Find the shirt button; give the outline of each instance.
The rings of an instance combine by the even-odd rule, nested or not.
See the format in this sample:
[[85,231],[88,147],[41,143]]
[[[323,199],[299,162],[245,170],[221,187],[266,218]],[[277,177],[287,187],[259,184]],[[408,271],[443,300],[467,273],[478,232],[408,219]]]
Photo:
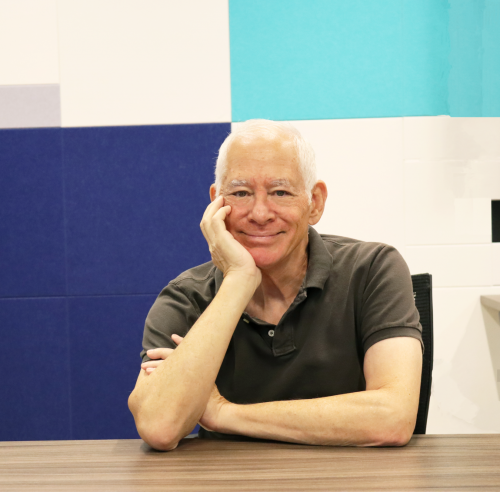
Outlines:
[[268,335],[271,337],[275,336],[274,335],[274,329],[273,331],[272,329],[268,331]]

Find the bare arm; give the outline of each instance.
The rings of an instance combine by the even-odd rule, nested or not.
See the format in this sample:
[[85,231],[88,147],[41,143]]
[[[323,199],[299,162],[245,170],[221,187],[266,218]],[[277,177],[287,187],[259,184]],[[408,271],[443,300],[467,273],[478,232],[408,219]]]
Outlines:
[[218,412],[212,410],[212,414],[217,417],[212,420],[211,430],[232,434],[243,434],[251,437],[319,445],[349,445],[366,446],[389,445],[405,445],[411,437],[415,425],[418,406],[422,360],[420,342],[412,338],[399,337],[384,340],[373,345],[365,354],[364,369],[367,386],[365,391],[316,399],[283,401],[246,405],[238,405],[216,399],[209,401],[207,412],[215,405]]
[[155,371],[148,375],[145,370],[141,370],[134,390],[129,399],[129,407],[134,417],[139,434],[148,444],[157,449],[165,450],[174,449],[180,439],[187,435],[203,415],[224,356],[235,328],[242,313],[260,282],[260,273],[248,252],[225,230],[224,221],[226,214],[230,212],[230,207],[222,207],[222,197],[209,205],[202,221],[202,230],[208,242],[215,263],[225,274],[223,282],[215,298],[186,336],[183,342]]

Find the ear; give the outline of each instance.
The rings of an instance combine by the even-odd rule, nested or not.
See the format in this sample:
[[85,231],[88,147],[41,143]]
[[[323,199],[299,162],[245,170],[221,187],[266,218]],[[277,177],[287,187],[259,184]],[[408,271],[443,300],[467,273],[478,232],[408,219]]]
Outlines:
[[323,181],[318,181],[314,187],[312,191],[311,204],[310,203],[311,210],[308,222],[310,225],[314,225],[318,223],[320,219],[323,214],[328,193],[326,185]]
[[210,199],[212,203],[215,200],[216,196],[216,189],[215,184],[212,184],[210,187]]

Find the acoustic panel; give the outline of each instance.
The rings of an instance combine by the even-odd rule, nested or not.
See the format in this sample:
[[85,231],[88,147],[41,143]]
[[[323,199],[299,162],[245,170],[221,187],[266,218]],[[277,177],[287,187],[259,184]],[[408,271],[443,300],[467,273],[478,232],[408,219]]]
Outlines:
[[0,128],[26,128],[49,127],[59,127],[61,119],[60,110],[60,96],[59,85],[55,84],[40,85],[0,86]]
[[128,398],[133,389],[140,370],[143,328],[146,316],[156,296],[110,296],[106,297],[81,297],[68,299],[71,365],[72,415],[73,439],[123,439],[138,438],[133,418],[127,406]]
[[58,41],[56,0],[5,0],[0,2],[0,53],[0,85],[47,84],[58,84],[59,78]]
[[31,129],[29,130],[0,130],[0,275],[2,279],[0,283],[0,297],[41,296],[65,295],[65,278],[62,165],[60,129]]
[[226,122],[231,118],[230,71],[229,64],[229,25],[227,0],[184,0],[180,2],[149,0],[138,2],[125,2],[117,0],[58,0],[58,11],[61,77],[62,122],[64,127]]
[[3,349],[3,355],[0,359],[0,370],[3,375],[0,385],[1,394],[0,403],[0,441],[21,440],[48,440],[71,439],[70,420],[70,392],[66,300],[62,298],[41,298],[39,299],[0,299],[0,344]]
[[213,170],[218,148],[230,130],[230,124],[207,124],[133,127],[109,127],[64,129],[64,157],[65,161],[68,265],[68,292],[75,295],[118,294],[156,294],[173,278],[188,268],[210,260],[208,247],[198,225],[209,201],[209,187],[213,180]]
[[243,121],[250,118],[266,118],[278,120],[309,120],[339,118],[360,118],[442,114],[447,112],[448,2],[429,0],[421,1],[383,0],[377,2],[329,0],[318,0],[306,2],[299,0],[276,0],[272,2],[264,0],[230,0],[231,78],[232,112],[233,121]]

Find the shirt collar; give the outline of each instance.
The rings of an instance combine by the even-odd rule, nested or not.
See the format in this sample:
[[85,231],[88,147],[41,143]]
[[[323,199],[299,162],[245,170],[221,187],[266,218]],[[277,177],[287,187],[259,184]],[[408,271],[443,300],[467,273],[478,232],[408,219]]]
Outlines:
[[[319,233],[309,225],[308,234],[308,247],[309,251],[308,266],[305,279],[303,284],[303,288],[307,289],[311,287],[323,289],[325,283],[330,274],[331,268],[333,263],[333,259],[331,255],[328,251]],[[215,292],[218,292],[223,280],[223,274],[217,267],[215,270]]]
[[325,283],[331,272],[333,262],[333,258],[327,249],[319,233],[311,226],[309,228],[309,253],[308,266],[305,280],[303,285],[305,289],[312,287],[323,289]]

